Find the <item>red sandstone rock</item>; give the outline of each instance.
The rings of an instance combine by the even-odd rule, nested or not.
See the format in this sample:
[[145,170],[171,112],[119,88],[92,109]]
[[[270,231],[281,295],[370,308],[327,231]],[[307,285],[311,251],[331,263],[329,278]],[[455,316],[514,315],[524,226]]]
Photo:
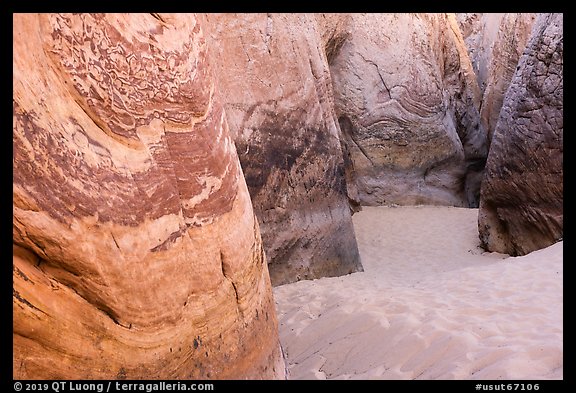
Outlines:
[[236,144],[256,214],[259,220],[273,285],[278,285],[298,280],[341,275],[362,270],[351,220],[337,120],[335,116],[329,69],[314,15],[305,14],[209,14],[207,18],[217,62],[218,90],[223,93],[229,125]]
[[268,272],[258,227],[221,102],[217,96],[201,18],[187,15],[128,14],[90,15],[14,15],[13,176],[13,245],[14,379],[124,379],[283,378],[284,369]]

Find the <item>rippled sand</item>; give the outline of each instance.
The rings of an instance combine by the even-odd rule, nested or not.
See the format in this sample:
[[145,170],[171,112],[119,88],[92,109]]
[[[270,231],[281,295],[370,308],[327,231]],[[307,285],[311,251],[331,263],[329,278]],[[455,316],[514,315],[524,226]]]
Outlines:
[[280,335],[292,379],[563,379],[563,300],[562,291],[563,269],[563,242],[521,257],[485,252],[478,247],[477,209],[420,206],[416,207],[367,207],[353,216],[364,272],[279,286],[274,289],[280,326]]

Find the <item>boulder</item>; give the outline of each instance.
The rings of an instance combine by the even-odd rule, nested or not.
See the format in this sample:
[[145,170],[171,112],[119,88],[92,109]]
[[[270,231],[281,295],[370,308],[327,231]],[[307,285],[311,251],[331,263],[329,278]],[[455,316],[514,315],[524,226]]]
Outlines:
[[330,75],[324,50],[314,16],[309,14],[206,14],[212,47],[217,59],[215,66],[219,89],[225,96],[225,107],[229,126],[235,142],[255,211],[259,221],[273,285],[279,285],[299,280],[342,275],[362,270],[352,224],[338,125],[334,111]]
[[95,15],[15,14],[13,28],[13,371],[14,379],[163,379],[284,378],[285,374],[268,271],[258,227],[218,91],[216,91],[202,19],[192,15],[122,14]]
[[322,37],[346,37],[338,39],[337,53],[332,53],[330,65],[336,107],[345,155],[350,154],[350,165],[346,168],[358,189],[358,203],[368,205],[399,204],[432,204],[462,206],[477,206],[481,175],[487,153],[486,134],[480,122],[479,110],[481,95],[459,27],[453,14],[354,14],[337,29],[327,30]]
[[563,14],[542,14],[536,21],[529,41],[506,93],[491,145],[482,186],[479,214],[479,230],[481,242],[487,250],[516,255],[523,255],[559,241],[563,235]]

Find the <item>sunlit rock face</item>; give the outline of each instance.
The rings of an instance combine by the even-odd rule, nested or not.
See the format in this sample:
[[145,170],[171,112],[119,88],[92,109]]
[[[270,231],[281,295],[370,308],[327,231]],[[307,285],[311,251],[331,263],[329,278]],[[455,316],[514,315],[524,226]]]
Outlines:
[[278,339],[276,319],[265,255],[233,140],[229,133],[220,93],[216,91],[202,18],[191,15],[123,14],[97,15],[15,14],[14,18],[13,97],[13,377],[19,379],[157,379],[284,378],[284,366]]

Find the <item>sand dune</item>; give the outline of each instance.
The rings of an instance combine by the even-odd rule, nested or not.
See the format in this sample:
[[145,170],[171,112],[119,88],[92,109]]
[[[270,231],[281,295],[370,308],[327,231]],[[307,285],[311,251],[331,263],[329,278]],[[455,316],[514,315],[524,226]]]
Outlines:
[[562,379],[563,375],[563,242],[521,257],[485,252],[478,247],[477,209],[420,206],[416,207],[366,207],[353,218],[361,256],[365,271],[341,277],[304,281],[276,287],[274,291],[280,324],[280,337],[287,358],[290,379]]

